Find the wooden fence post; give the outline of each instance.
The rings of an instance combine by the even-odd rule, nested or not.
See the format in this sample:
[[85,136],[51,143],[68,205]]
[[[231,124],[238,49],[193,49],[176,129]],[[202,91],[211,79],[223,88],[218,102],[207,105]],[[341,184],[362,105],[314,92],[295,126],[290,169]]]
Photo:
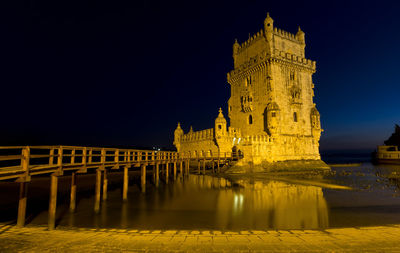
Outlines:
[[48,219],[48,228],[49,230],[53,230],[55,228],[56,208],[57,202],[58,182],[58,175],[57,175],[53,173],[51,176],[50,196],[49,204]]
[[129,198],[127,198],[128,188],[129,179],[128,170],[128,166],[125,166],[124,168],[123,185],[123,201],[125,201]]
[[168,184],[169,176],[169,162],[167,161],[165,165],[165,180],[166,184]]
[[174,162],[173,165],[173,177],[175,181],[177,177],[177,162]]
[[146,189],[146,166],[147,165],[143,164],[141,166],[141,189],[142,193],[145,193]]
[[72,172],[71,179],[71,183],[70,200],[70,212],[74,212],[76,208],[76,172]]
[[99,167],[96,171],[96,176],[95,193],[95,202],[94,209],[95,213],[98,213],[100,211],[100,207],[101,189],[101,170]]
[[19,227],[23,227],[25,224],[26,210],[27,202],[27,198],[28,182],[24,181],[25,182],[20,182],[19,202],[18,209],[17,226]]
[[103,201],[107,200],[108,183],[107,173],[107,169],[104,169],[103,174],[103,192],[102,199]]
[[25,224],[26,213],[27,199],[28,181],[30,176],[29,173],[30,151],[30,149],[27,145],[27,147],[23,148],[21,154],[21,165],[23,172],[24,170],[24,175],[20,182],[19,202],[18,207],[17,226],[20,227],[24,226]]

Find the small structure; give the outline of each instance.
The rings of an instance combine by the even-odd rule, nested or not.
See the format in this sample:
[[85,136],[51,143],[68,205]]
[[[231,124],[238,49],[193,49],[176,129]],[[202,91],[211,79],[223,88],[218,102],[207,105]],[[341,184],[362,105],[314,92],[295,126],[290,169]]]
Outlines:
[[372,158],[373,162],[378,163],[400,164],[400,126],[396,124],[395,129],[391,136],[385,141],[384,142],[385,145],[381,145],[377,147],[377,151],[373,153],[373,157]]
[[217,152],[229,152],[242,158],[236,165],[240,166],[249,165],[262,165],[286,161],[318,161],[319,166],[327,167],[320,159],[319,148],[319,141],[321,133],[320,115],[313,101],[314,95],[312,77],[316,70],[316,62],[305,58],[305,33],[299,28],[295,35],[274,27],[272,18],[267,14],[264,24],[264,28],[252,36],[246,41],[240,44],[236,40],[233,45],[233,53],[234,69],[227,74],[227,80],[231,88],[231,96],[228,102],[228,114],[230,121],[230,126],[228,127],[220,109],[214,128],[194,132],[191,128],[185,135],[179,123],[174,135],[174,143],[179,153],[190,153],[191,157],[201,154],[211,154]]
[[227,128],[227,122],[220,107],[220,109],[213,128],[197,131],[193,131],[192,126],[189,131],[189,132],[185,134],[179,123],[174,133],[174,143],[179,153],[184,153],[188,156],[193,158],[200,157],[216,157],[223,154],[228,156],[232,156],[232,149],[235,143],[239,143],[241,134],[239,130],[232,127]]
[[373,157],[373,161],[377,163],[399,164],[400,164],[400,151],[398,148],[398,146],[390,146],[382,145],[377,147],[377,152],[375,153],[375,157]]

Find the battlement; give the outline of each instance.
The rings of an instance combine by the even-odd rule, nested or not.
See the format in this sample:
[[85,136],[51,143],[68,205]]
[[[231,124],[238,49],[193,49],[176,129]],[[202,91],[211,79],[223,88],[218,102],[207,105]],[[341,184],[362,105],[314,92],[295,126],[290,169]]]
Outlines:
[[[259,40],[264,39],[265,39],[264,33],[265,33],[263,29],[260,30],[260,31],[253,35],[249,37],[249,39],[242,43],[238,45],[238,49],[237,52],[239,54]],[[302,45],[302,41],[300,41],[296,35],[296,34],[291,33],[278,28],[274,27],[273,34],[280,37]]]
[[274,29],[273,34],[284,38],[292,41],[297,43],[301,43],[297,38],[295,34],[290,33],[281,29],[274,27]]
[[181,139],[182,142],[196,141],[201,140],[212,140],[214,137],[214,129],[212,128],[208,129],[204,129],[206,130],[188,132],[188,133],[183,135]]
[[264,59],[269,56],[273,56],[275,50],[283,51],[301,57],[305,58],[305,33],[298,26],[298,31],[295,33],[291,33],[276,27],[274,27],[272,18],[267,13],[267,17],[264,22],[264,28],[251,36],[249,34],[249,39],[242,43],[238,43],[236,39],[233,45],[234,70],[240,68],[242,69],[256,62]]
[[290,61],[292,63],[298,64],[305,67],[312,68],[314,71],[316,68],[316,61],[312,61],[312,60],[301,57],[294,54],[289,53],[281,51],[277,49],[275,49],[274,52],[274,58],[284,60]]
[[254,43],[259,40],[261,39],[265,39],[264,35],[264,31],[262,28],[261,30],[252,36],[250,36],[248,40],[240,44],[239,45],[237,54],[242,52],[249,47]]
[[274,142],[274,138],[268,135],[251,135],[243,137],[242,145],[251,144],[270,144]]
[[[239,45],[237,53],[241,53],[244,50],[249,47],[255,42],[261,39],[265,39],[264,35],[264,31],[262,28],[260,31],[253,35],[249,37],[249,39]],[[302,43],[295,34],[285,31],[276,27],[274,27],[273,34],[289,40],[293,42],[301,44]]]
[[311,60],[297,55],[275,49],[273,52],[273,55],[270,56],[266,54],[259,55],[258,57],[251,58],[247,61],[236,68],[227,73],[227,77],[228,83],[232,83],[231,81],[241,77],[241,75],[246,75],[254,69],[261,64],[266,64],[264,63],[273,60],[279,60],[289,62],[298,66],[310,69],[310,70],[315,71],[316,69],[316,61]]

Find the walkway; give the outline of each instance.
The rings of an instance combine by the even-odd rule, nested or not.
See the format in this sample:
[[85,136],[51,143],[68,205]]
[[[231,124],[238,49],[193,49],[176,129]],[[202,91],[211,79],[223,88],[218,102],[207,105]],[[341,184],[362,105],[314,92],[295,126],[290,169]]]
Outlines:
[[90,229],[76,228],[72,229],[60,227],[55,230],[50,231],[45,227],[29,226],[21,228],[8,225],[0,225],[0,252],[361,252],[400,252],[400,225],[373,227],[330,229],[321,231],[317,230],[302,230],[280,231],[282,230],[229,232],[213,231],[153,231],[117,229]]

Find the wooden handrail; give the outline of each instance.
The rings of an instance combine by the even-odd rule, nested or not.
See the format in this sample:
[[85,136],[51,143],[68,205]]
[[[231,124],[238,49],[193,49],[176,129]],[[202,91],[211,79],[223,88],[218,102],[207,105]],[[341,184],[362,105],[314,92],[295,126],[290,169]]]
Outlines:
[[[128,149],[107,148],[72,146],[0,146],[0,149],[4,155],[0,155],[0,180],[15,177],[28,176],[32,173],[37,174],[51,173],[56,172],[62,175],[64,170],[91,168],[100,166],[105,167],[135,166],[143,164],[170,163],[194,160],[198,161],[205,160],[215,161],[232,159],[231,153],[223,152],[218,152],[218,156],[213,156],[215,153],[205,152],[196,152],[194,156],[189,152],[163,151]],[[17,160],[20,160],[20,165],[14,165]],[[16,150],[20,150],[21,154],[15,154]],[[8,155],[6,150],[10,151]]]

